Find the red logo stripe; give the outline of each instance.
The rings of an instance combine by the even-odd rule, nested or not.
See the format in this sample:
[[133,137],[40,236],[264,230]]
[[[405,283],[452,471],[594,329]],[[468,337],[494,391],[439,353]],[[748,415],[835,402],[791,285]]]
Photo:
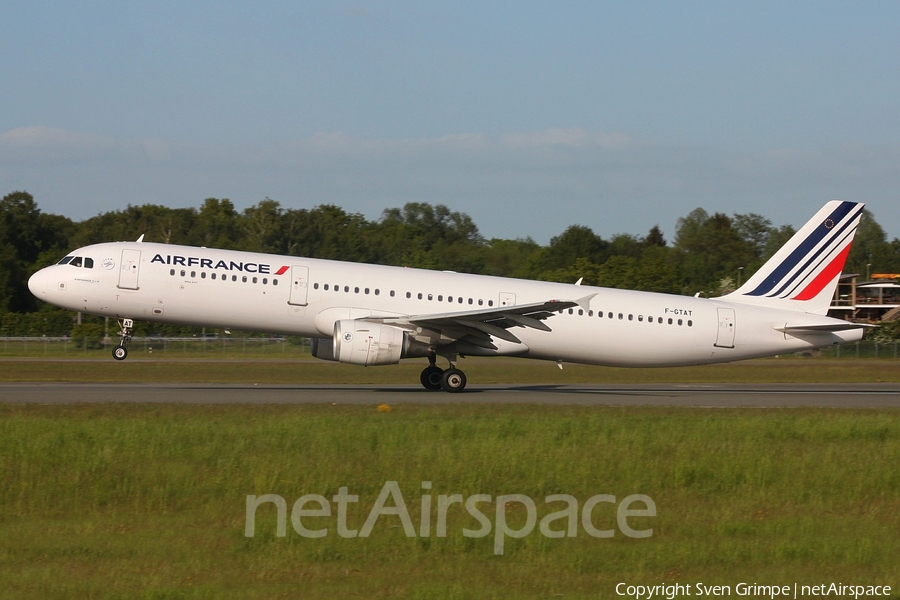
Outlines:
[[840,254],[836,256],[828,266],[816,276],[814,280],[796,296],[791,299],[796,300],[805,301],[814,298],[831,282],[840,274],[845,263],[850,250],[851,244],[848,244]]
[[289,268],[289,266],[285,265],[286,266],[282,266],[275,274],[276,275],[283,275]]

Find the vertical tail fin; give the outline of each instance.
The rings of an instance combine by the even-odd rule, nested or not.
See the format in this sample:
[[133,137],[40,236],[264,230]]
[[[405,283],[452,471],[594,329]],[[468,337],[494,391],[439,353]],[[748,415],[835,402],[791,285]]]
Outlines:
[[751,304],[788,306],[811,313],[825,315],[830,305],[838,279],[843,268],[865,204],[841,201],[830,201],[820,210],[756,273],[736,291],[724,297],[731,301]]

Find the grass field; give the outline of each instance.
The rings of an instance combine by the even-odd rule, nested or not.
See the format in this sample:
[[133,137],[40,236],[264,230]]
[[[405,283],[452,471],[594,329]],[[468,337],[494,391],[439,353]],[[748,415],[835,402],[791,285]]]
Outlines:
[[[107,405],[99,406],[0,406],[0,584],[4,597],[139,598],[299,597],[524,598],[613,598],[615,583],[705,582],[733,585],[741,581],[775,584],[835,582],[898,585],[900,573],[900,413],[881,410],[749,410],[511,406],[394,406],[388,413],[371,406],[250,406]],[[494,555],[494,536],[467,539],[460,532],[479,523],[457,505],[448,512],[447,537],[406,537],[397,516],[382,516],[368,538],[343,539],[335,533],[335,518],[305,517],[309,529],[328,527],[328,535],[317,540],[299,536],[288,521],[286,537],[277,537],[274,504],[258,508],[255,537],[244,536],[246,495],[279,494],[290,505],[305,493],[333,497],[343,485],[361,499],[348,510],[348,526],[359,530],[385,481],[397,481],[418,528],[422,494],[432,494],[432,525],[438,494],[524,494],[536,500],[539,519],[562,506],[543,503],[547,494],[571,494],[581,503],[596,494],[651,496],[658,515],[632,518],[634,529],[653,528],[652,537],[635,540],[618,532],[613,504],[602,504],[593,513],[597,527],[616,529],[612,539],[589,537],[579,525],[576,537],[551,540],[535,531],[522,539],[505,539],[505,554]],[[523,525],[524,507],[509,507],[511,527]],[[421,481],[432,481],[430,493],[422,491]],[[493,504],[482,506],[493,522]]]
[[[561,406],[395,405],[386,413],[373,406],[0,405],[0,596],[18,598],[338,598],[615,598],[615,584],[716,583],[892,585],[896,598],[900,580],[900,410],[618,408]],[[118,364],[104,355],[77,359],[0,358],[0,379],[7,381],[193,381],[281,383],[416,383],[421,362],[367,369],[312,360],[245,357],[158,359],[140,355]],[[850,382],[898,381],[896,360],[822,360],[792,357],[686,369],[612,369],[501,359],[464,361],[472,387],[479,383]],[[630,517],[630,527],[654,531],[643,540],[622,535],[614,503],[598,503],[590,522],[615,532],[611,539],[588,536],[578,513],[576,537],[548,538],[535,529],[521,539],[503,537],[504,553],[495,555],[496,507],[492,502],[479,505],[494,527],[485,538],[464,537],[463,529],[479,529],[479,522],[457,503],[447,510],[446,538],[436,534],[439,496],[526,494],[535,501],[538,521],[565,506],[544,500],[550,494],[569,494],[581,505],[595,494],[650,496],[657,516]],[[422,519],[422,495],[431,495],[429,535],[406,536],[399,516],[380,516],[369,537],[343,538],[336,533],[336,517],[303,517],[305,527],[329,529],[325,538],[305,538],[294,531],[289,512],[302,495],[319,494],[330,501],[343,485],[360,500],[348,505],[347,526],[359,530],[387,481],[397,482],[417,531]],[[245,537],[247,495],[278,494],[287,504],[286,536],[276,536],[276,505],[264,503],[256,512],[256,535]],[[503,509],[513,530],[524,526],[527,510],[513,501]],[[558,519],[550,529],[565,530],[567,521]]]

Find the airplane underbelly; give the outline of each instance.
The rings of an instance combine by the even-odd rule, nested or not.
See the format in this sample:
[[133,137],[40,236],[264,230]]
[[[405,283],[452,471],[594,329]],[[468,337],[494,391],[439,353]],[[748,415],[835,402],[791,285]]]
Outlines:
[[542,332],[534,332],[521,338],[530,348],[529,357],[549,360],[606,366],[637,367],[641,366],[652,367],[691,365],[732,360],[733,350],[729,353],[714,347],[715,332],[698,329],[658,333],[654,325],[639,323],[621,325],[617,324],[591,328],[582,326],[563,331],[564,327],[559,326],[553,331],[559,335],[547,335]]

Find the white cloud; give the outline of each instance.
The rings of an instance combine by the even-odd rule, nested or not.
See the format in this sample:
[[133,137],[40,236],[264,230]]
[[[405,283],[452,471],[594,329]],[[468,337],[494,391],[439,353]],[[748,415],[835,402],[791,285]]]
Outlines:
[[14,129],[0,134],[0,159],[5,164],[24,162],[52,164],[60,161],[65,162],[84,160],[104,155],[118,144],[115,140],[92,134],[83,134],[55,128],[37,126]]
[[635,140],[626,134],[622,133],[607,133],[591,132],[578,128],[563,129],[551,128],[544,131],[506,134],[499,136],[500,145],[514,149],[527,149],[554,146],[563,146],[586,149],[591,147],[608,148],[619,148],[637,144]]

